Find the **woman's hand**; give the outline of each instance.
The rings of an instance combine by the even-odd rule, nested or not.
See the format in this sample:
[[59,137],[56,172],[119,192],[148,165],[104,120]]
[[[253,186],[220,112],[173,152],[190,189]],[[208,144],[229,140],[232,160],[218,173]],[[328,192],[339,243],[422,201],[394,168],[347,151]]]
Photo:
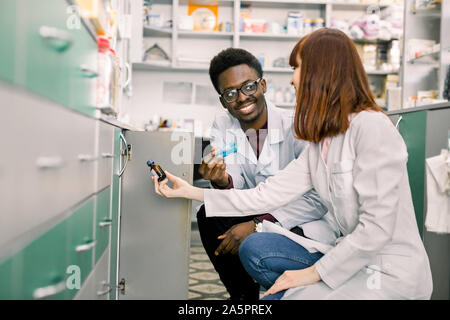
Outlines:
[[[154,184],[155,192],[160,195],[167,198],[184,198],[188,199],[197,200],[203,202],[203,190],[199,188],[194,187],[184,180],[178,177],[171,174],[167,171],[165,171],[167,179],[161,182],[158,182],[158,177],[154,176],[152,177]],[[172,188],[167,185],[168,180],[174,184]]]
[[302,286],[310,285],[319,282],[321,278],[314,265],[305,269],[297,270],[287,270],[275,281],[274,285],[265,292],[264,295],[265,296],[272,294],[291,288]]

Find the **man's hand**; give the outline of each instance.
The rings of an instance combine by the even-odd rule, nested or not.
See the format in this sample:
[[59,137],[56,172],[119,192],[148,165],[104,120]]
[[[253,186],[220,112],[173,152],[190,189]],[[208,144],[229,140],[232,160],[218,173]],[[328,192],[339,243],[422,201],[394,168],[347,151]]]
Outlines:
[[215,255],[230,253],[233,254],[237,254],[240,246],[241,242],[245,240],[246,237],[255,231],[255,221],[249,221],[247,222],[241,223],[233,226],[227,231],[222,235],[219,236],[218,239],[223,239],[221,243],[215,251]]
[[220,187],[226,187],[228,184],[228,174],[226,171],[226,164],[221,156],[216,157],[217,148],[213,148],[211,154],[207,155],[204,159],[198,170],[199,172],[205,180],[209,180],[215,184]]

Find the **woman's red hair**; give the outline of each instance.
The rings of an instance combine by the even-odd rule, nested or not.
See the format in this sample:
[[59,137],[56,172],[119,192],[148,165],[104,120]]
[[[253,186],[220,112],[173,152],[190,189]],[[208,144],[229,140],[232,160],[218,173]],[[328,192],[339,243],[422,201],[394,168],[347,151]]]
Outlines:
[[293,67],[298,67],[298,58],[301,62],[301,68],[299,86],[297,90],[297,101],[294,124],[296,134],[299,139],[314,142],[318,142],[327,137],[332,137],[345,132],[349,126],[349,115],[364,110],[384,111],[375,103],[363,65],[352,40],[342,32],[336,29],[322,28],[302,38],[296,45],[291,54],[289,63]]

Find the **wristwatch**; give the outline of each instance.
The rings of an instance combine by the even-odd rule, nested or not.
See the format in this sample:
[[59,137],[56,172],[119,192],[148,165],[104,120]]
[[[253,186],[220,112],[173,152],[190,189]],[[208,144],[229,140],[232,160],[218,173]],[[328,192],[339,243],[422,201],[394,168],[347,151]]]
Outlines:
[[254,232],[262,232],[262,226],[263,224],[259,219],[255,218],[253,220],[255,224],[255,228]]

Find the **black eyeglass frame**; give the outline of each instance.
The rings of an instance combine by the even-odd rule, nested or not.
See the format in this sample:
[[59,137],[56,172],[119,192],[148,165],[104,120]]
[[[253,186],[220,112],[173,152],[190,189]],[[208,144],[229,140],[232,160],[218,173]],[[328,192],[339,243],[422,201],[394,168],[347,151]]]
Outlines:
[[[240,88],[239,88],[228,90],[227,90],[219,95],[224,101],[228,103],[232,103],[237,101],[239,96],[239,91],[243,93],[244,95],[249,96],[253,94],[258,90],[258,86],[261,81],[263,78],[262,77],[252,81],[244,83]],[[242,90],[243,87],[248,85],[252,84],[254,83],[256,84],[255,89],[253,92],[246,92]],[[236,91],[237,94],[233,100],[229,101],[223,96],[227,93],[233,92],[231,91]]]

